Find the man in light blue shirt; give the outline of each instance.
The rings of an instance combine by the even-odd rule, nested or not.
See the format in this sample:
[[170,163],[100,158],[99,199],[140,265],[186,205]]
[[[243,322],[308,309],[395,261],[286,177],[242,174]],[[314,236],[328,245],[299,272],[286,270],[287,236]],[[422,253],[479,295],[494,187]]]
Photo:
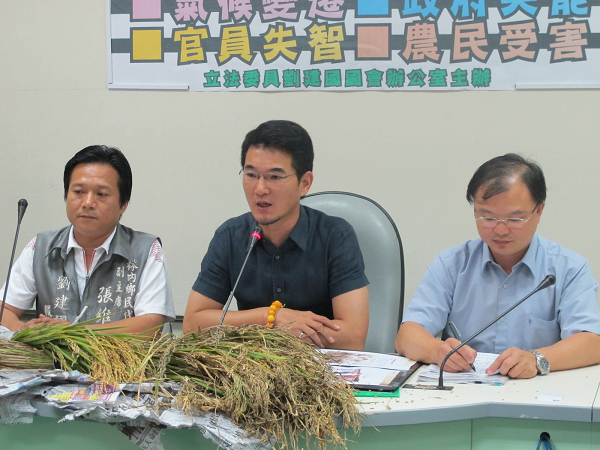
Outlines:
[[[535,294],[452,356],[446,363],[446,371],[468,371],[477,351],[501,354],[488,369],[488,373],[500,372],[513,378],[530,378],[549,371],[570,369],[600,363],[600,317],[597,301],[597,282],[592,278],[587,260],[555,243],[535,234],[545,204],[546,188],[543,172],[537,164],[514,154],[508,154],[488,161],[476,171],[467,189],[467,198],[473,206],[480,238],[440,253],[430,266],[409,304],[396,339],[397,352],[410,358],[439,365],[448,353],[461,342],[453,337],[448,324],[452,321],[464,337],[469,337],[530,292],[550,273],[556,277],[555,285]],[[434,338],[442,331],[442,341]]]

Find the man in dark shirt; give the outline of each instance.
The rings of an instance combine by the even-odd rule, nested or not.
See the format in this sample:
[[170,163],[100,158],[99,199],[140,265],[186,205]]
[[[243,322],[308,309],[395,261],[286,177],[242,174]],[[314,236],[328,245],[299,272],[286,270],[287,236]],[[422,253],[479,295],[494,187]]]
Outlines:
[[217,230],[202,263],[201,270],[189,298],[184,320],[184,331],[191,332],[218,324],[222,314],[222,308],[239,274],[249,246],[250,235],[257,224],[263,228],[263,237],[252,251],[235,293],[239,311],[228,311],[224,322],[233,325],[266,324],[270,304],[276,300],[286,305],[275,313],[274,325],[306,341],[322,347],[353,349],[363,349],[368,327],[368,293],[364,265],[354,230],[346,221],[300,205],[300,200],[310,189],[312,183],[313,146],[309,135],[302,127],[290,121],[269,121],[248,133],[242,147],[241,161],[243,186],[251,212],[227,221]]

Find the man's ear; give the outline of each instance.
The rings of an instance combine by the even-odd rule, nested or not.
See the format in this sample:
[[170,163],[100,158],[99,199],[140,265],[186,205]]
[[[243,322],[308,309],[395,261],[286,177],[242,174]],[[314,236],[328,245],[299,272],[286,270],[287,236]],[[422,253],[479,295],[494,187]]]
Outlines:
[[314,175],[311,171],[307,171],[302,177],[299,183],[301,197],[306,195],[310,189],[312,185],[314,179]]
[[545,206],[545,202],[544,202],[538,206],[537,211],[538,217],[541,217],[542,212]]
[[126,210],[128,206],[129,202],[125,203],[120,209],[120,215],[121,217]]

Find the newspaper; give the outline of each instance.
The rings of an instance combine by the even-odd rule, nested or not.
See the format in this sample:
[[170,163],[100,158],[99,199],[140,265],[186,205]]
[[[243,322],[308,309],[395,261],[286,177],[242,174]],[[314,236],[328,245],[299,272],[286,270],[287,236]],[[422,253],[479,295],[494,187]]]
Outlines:
[[101,404],[105,402],[112,402],[116,401],[120,394],[119,388],[97,382],[90,385],[82,385],[78,384],[61,387],[51,390],[52,393],[45,396],[48,401],[53,402],[58,401],[64,403],[82,403]]
[[271,449],[275,444],[273,437],[266,442],[262,442],[256,438],[252,438],[247,436],[245,431],[234,424],[224,415],[220,413],[205,412],[188,416],[181,411],[173,409],[163,411],[160,418],[162,423],[166,423],[175,428],[188,427],[195,426],[199,428],[204,436],[209,439],[218,444],[220,448],[227,450],[264,450]]
[[36,394],[22,393],[0,398],[0,424],[25,424],[32,423],[36,408],[31,405],[31,401],[35,396]]
[[85,382],[90,380],[89,375],[83,374],[77,371],[72,371],[68,372],[57,370],[42,372],[35,370],[24,370],[0,369],[0,397],[14,394],[21,392],[29,391],[34,387],[45,384],[49,384],[54,381],[70,381]]
[[127,423],[114,423],[113,425],[120,431],[127,436],[129,440],[140,447],[145,450],[165,450],[161,441],[161,437],[164,430],[152,424],[148,424],[145,426],[128,425]]
[[0,397],[15,394],[20,392],[24,392],[33,387],[42,384],[48,383],[48,380],[46,380],[40,376],[40,372],[36,370],[20,370],[0,369]]
[[129,440],[146,450],[165,450],[160,440],[165,428],[198,428],[207,439],[211,439],[221,448],[228,450],[268,450],[276,443],[272,437],[265,442],[247,436],[245,431],[238,427],[225,414],[215,413],[195,412],[185,413],[175,407],[174,402],[181,385],[173,383],[160,383],[157,397],[156,393],[157,385],[153,383],[134,383],[112,386],[92,381],[89,375],[74,371],[55,370],[44,372],[36,370],[18,370],[0,369],[0,424],[32,423],[36,409],[32,404],[32,400],[43,398],[47,403],[64,411],[64,415],[60,422],[83,419],[111,424],[125,434]]
[[90,375],[81,373],[81,372],[75,370],[73,371],[63,371],[56,369],[58,370],[49,371],[41,373],[41,377],[50,381],[70,381],[82,383],[87,382],[91,383],[93,381]]
[[3,326],[0,326],[0,339],[11,340],[13,335],[16,333]]
[[173,407],[174,395],[179,391],[179,385],[169,384],[161,385],[161,390],[165,395],[157,398],[152,391],[157,387],[153,384],[124,384],[117,388],[96,383],[91,385],[75,384],[55,386],[45,392],[44,397],[58,407],[68,411],[60,422],[76,420],[82,418],[112,424],[122,431],[130,440],[146,450],[163,450],[160,440],[164,427],[175,428],[186,428],[197,427],[206,438],[210,439],[224,449],[239,450],[269,450],[276,442],[271,439],[265,443],[256,438],[247,437],[246,432],[231,422],[227,416],[217,413],[185,413]]

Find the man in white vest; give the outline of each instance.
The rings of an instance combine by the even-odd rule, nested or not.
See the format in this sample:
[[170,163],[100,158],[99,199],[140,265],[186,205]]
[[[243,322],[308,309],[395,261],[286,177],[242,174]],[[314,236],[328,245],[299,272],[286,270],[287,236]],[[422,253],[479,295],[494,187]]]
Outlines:
[[[83,321],[96,319],[89,327],[121,327],[113,332],[123,332],[152,334],[167,321],[175,318],[172,295],[159,238],[123,226],[119,222],[129,203],[132,187],[132,174],[128,161],[119,149],[95,144],[81,150],[66,164],[63,177],[67,216],[71,225],[59,230],[40,233],[28,243],[12,269],[2,325],[14,331],[43,323]],[[20,320],[23,313],[35,305],[36,318],[26,322]]]

